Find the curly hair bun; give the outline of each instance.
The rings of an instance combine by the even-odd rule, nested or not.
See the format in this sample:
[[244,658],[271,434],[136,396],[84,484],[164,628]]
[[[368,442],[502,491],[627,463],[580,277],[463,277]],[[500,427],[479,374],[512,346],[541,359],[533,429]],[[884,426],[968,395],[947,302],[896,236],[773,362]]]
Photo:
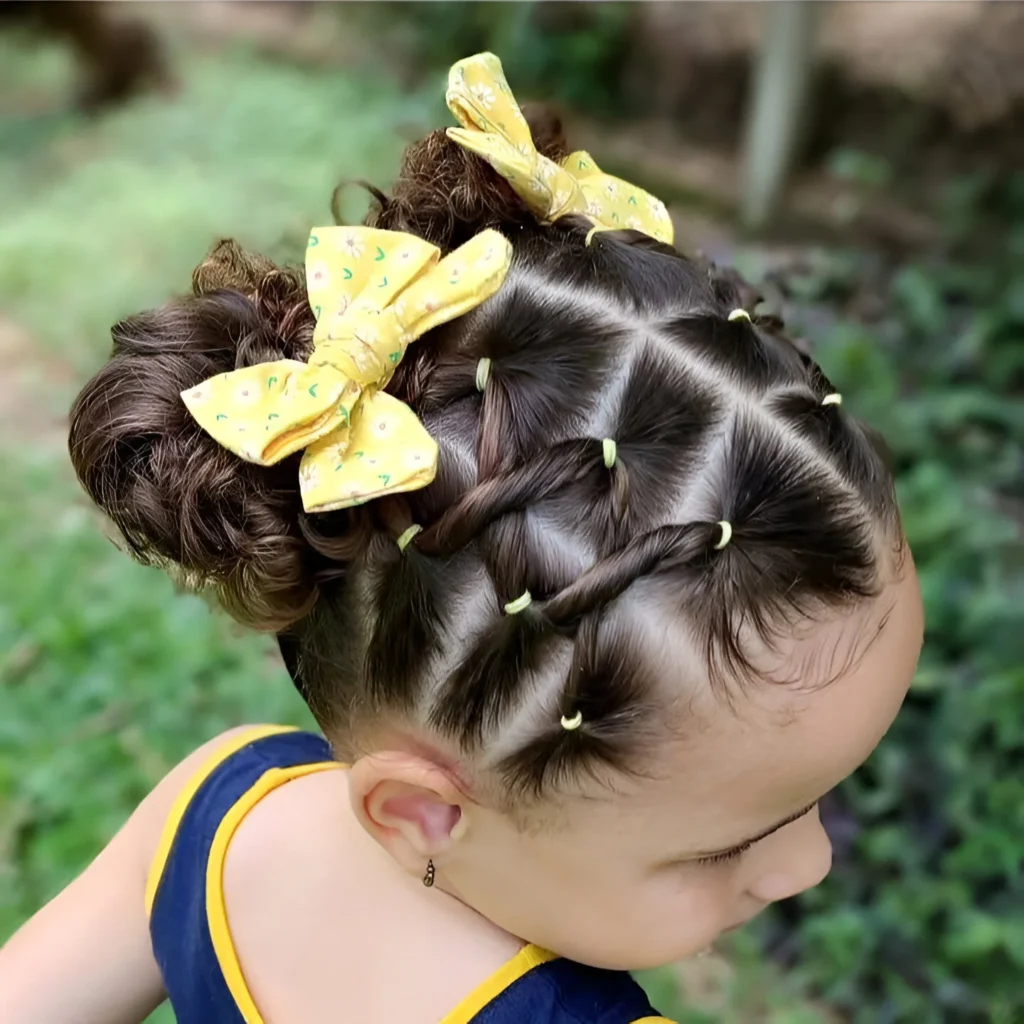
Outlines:
[[[537,224],[536,218],[508,182],[483,160],[449,138],[443,129],[433,132],[407,148],[391,197],[387,197],[374,190],[377,206],[367,218],[368,225],[385,229],[405,231],[422,237],[446,251],[454,249],[485,228],[497,228],[514,240],[517,229]],[[547,105],[525,105],[523,110],[538,152],[556,162],[570,153],[559,118]]]
[[262,629],[280,629],[304,614],[316,599],[315,554],[303,537],[296,465],[294,458],[271,468],[249,465],[221,447],[192,421],[179,394],[213,375],[274,358],[305,358],[311,345],[312,321],[301,277],[228,241],[219,242],[194,272],[194,295],[156,310],[129,317],[113,327],[113,357],[85,387],[72,407],[69,449],[76,472],[87,493],[114,522],[137,559],[176,570],[193,587],[213,587],[226,608],[241,621]]

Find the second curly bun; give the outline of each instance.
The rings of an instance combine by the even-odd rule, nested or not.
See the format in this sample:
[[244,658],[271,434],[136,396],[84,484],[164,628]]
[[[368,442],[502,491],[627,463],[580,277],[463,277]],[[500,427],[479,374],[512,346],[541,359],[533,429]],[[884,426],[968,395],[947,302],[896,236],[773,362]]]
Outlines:
[[[513,237],[517,227],[536,224],[536,217],[505,179],[479,157],[455,142],[441,129],[410,145],[406,151],[390,197],[374,191],[377,204],[365,221],[370,226],[416,234],[446,251],[456,248],[484,228],[496,228]],[[569,152],[559,117],[548,106],[524,105],[523,111],[537,149],[543,156],[560,162]]]

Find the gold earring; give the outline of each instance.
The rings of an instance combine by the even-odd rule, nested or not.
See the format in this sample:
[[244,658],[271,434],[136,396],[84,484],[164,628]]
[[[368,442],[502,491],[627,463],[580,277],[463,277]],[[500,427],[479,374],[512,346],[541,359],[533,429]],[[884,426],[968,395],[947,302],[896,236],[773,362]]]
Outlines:
[[429,888],[434,886],[436,870],[431,858],[428,862],[425,874],[422,881],[424,886]]

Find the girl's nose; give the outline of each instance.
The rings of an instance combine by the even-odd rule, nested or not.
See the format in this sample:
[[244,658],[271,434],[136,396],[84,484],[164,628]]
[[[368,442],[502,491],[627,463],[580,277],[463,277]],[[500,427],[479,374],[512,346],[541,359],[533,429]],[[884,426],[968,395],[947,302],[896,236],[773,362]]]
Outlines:
[[757,845],[757,859],[752,859],[750,879],[746,887],[749,894],[763,903],[775,902],[791,897],[816,886],[829,874],[832,862],[832,846],[815,809],[805,817],[780,830]]

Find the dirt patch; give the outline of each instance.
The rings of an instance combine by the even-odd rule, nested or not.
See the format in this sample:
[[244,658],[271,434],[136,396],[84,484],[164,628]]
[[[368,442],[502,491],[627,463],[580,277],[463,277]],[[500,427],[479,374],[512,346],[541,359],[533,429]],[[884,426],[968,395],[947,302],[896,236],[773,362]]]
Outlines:
[[[773,969],[767,964],[763,965],[754,973],[743,979],[742,994],[738,994],[739,970],[727,955],[717,950],[706,955],[693,957],[677,965],[676,970],[685,1004],[689,1008],[739,1024],[762,1024],[772,1016],[772,995],[777,995],[778,979]],[[809,1000],[800,1003],[800,1008],[821,1024],[840,1024],[840,1018],[820,1002]]]
[[28,442],[54,450],[64,447],[67,435],[67,398],[76,383],[71,368],[49,353],[23,329],[12,321],[0,318],[0,359],[6,370],[0,377],[0,427],[3,446],[12,449]]
[[303,0],[280,2],[276,0],[206,0],[199,4],[157,3],[144,6],[137,12],[160,31],[187,39],[191,45],[221,47],[243,41],[257,52],[267,57],[313,67],[340,67],[367,62],[367,41],[330,5],[321,5]]

